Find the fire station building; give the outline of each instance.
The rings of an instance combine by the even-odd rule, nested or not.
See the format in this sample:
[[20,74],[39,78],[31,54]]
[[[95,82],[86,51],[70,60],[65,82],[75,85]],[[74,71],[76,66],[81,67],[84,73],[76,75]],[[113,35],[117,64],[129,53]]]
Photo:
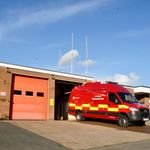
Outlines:
[[4,63],[0,63],[0,119],[19,119],[24,120],[22,119],[31,120],[44,120],[53,119],[57,120],[62,119],[68,119],[68,97],[70,92],[74,86],[79,85],[88,81],[92,81],[93,78],[85,76],[75,75],[77,74],[71,74],[46,70],[42,69],[10,64]]
[[[8,119],[12,120],[17,119],[22,120],[26,119],[27,120],[47,120],[52,119],[57,120],[64,119],[68,119],[68,105],[69,93],[75,85],[79,85],[88,81],[93,81],[93,78],[79,75],[66,73],[47,70],[42,69],[23,66],[4,63],[0,63],[0,119]],[[125,86],[130,92],[134,94],[139,101],[143,102],[150,107],[150,87],[141,86],[137,87]]]

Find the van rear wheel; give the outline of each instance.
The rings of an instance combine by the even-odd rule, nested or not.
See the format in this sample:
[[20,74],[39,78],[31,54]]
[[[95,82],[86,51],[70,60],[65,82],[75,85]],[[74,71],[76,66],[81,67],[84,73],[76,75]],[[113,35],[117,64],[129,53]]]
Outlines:
[[125,115],[123,115],[121,114],[118,121],[118,125],[122,127],[128,127],[129,125],[129,120],[127,116]]
[[84,119],[84,117],[82,117],[82,113],[79,111],[77,111],[76,116],[76,120],[79,121],[83,121]]

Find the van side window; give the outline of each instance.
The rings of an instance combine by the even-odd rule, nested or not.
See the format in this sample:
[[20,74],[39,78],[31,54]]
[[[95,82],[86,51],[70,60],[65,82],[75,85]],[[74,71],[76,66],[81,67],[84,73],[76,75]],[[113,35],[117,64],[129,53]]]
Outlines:
[[119,102],[120,104],[120,102],[115,93],[110,92],[109,95],[109,101],[115,103],[116,103],[116,99],[118,104]]

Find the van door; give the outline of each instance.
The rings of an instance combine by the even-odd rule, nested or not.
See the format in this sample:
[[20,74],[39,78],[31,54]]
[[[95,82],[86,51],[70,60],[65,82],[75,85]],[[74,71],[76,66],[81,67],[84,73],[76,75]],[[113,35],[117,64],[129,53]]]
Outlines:
[[118,105],[121,104],[119,99],[115,93],[111,92],[109,92],[108,99],[109,100],[108,103],[108,110],[107,115],[108,113],[108,118],[113,119],[111,120],[116,120],[118,118],[119,114],[119,109]]

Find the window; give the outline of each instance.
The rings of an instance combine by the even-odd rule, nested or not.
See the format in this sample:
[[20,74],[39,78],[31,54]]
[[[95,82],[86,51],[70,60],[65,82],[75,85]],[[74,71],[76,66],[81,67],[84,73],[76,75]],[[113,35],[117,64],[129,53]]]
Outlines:
[[14,90],[14,95],[22,95],[22,91],[20,90]]
[[37,96],[40,97],[44,97],[44,93],[42,92],[37,92]]
[[128,93],[124,93],[118,92],[118,94],[122,100],[123,102],[132,103],[138,103],[138,101],[132,94]]
[[26,91],[26,96],[33,96],[33,92],[31,91]]
[[109,101],[115,103],[120,103],[120,102],[118,98],[115,93],[111,93],[110,91],[109,96]]

